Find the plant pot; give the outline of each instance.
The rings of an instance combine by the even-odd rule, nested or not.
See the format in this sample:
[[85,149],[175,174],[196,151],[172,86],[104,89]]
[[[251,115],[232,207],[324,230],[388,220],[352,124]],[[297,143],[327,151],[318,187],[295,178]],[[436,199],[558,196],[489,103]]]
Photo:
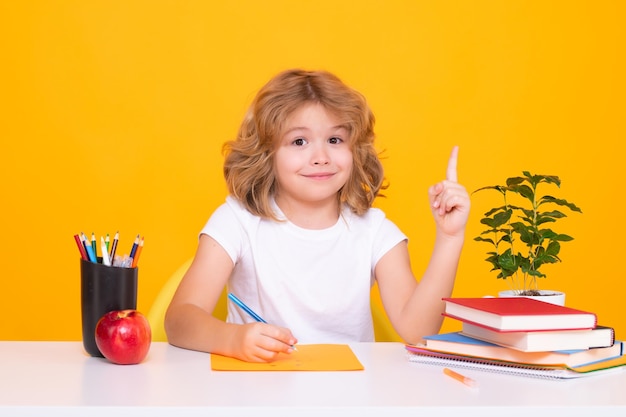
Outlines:
[[541,301],[563,306],[565,305],[565,293],[559,291],[547,290],[539,290],[541,295],[536,296],[532,296],[518,295],[515,291],[509,290],[501,291],[498,294],[499,297],[521,297],[532,298]]

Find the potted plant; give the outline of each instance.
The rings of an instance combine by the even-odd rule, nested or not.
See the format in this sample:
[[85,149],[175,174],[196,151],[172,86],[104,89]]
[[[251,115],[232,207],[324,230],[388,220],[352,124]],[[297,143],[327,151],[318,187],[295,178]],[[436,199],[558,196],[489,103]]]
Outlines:
[[[507,280],[510,286],[510,290],[499,295],[538,296],[560,294],[539,289],[538,279],[547,277],[542,270],[542,266],[561,262],[559,255],[562,243],[573,239],[570,235],[558,233],[551,228],[558,220],[567,216],[557,208],[563,207],[575,212],[582,213],[581,209],[574,204],[562,199],[538,192],[539,185],[551,185],[560,188],[561,181],[557,175],[534,175],[527,171],[523,171],[523,176],[506,178],[506,185],[487,186],[475,190],[472,194],[486,190],[495,190],[503,196],[504,204],[487,211],[479,222],[487,228],[473,240],[487,243],[491,247],[486,260],[492,267],[491,271],[497,271],[497,278]],[[560,292],[562,299],[545,301],[564,304],[564,295]]]

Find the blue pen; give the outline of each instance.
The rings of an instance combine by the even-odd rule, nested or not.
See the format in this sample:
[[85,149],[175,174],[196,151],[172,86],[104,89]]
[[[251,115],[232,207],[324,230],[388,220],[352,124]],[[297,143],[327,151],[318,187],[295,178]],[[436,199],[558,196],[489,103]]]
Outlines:
[[255,320],[258,322],[267,323],[265,320],[258,315],[244,303],[232,293],[228,293],[228,298],[232,301],[249,315]]
[[[264,319],[257,314],[238,298],[233,294],[229,292],[228,297],[228,298],[232,301],[249,315],[256,321],[259,322],[268,324],[267,323]],[[294,345],[290,346],[296,351],[298,350],[297,349]]]

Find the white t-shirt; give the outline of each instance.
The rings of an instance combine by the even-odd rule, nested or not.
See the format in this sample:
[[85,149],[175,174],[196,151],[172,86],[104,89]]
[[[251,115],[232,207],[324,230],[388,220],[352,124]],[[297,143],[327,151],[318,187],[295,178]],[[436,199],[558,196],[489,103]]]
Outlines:
[[[263,219],[250,213],[235,198],[227,197],[226,202],[215,211],[201,232],[210,236],[222,246],[231,258],[235,266],[228,284],[229,290],[269,323],[289,328],[300,343],[342,343],[375,341],[370,306],[370,293],[374,280],[374,268],[383,255],[400,242],[408,238],[378,209],[371,208],[364,216],[357,216],[346,207],[335,226],[320,230],[303,229],[288,221],[280,222]],[[227,321],[233,323],[247,323],[255,321],[229,300]],[[279,208],[275,205],[279,218],[285,218]]]

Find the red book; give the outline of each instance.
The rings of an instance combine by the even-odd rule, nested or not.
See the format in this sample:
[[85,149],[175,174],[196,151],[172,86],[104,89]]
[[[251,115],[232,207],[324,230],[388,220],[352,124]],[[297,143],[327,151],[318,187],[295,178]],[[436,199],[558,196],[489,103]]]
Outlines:
[[523,297],[498,297],[496,298],[443,298],[445,305],[444,315],[461,321],[500,331],[530,331],[555,330],[592,329],[597,325],[597,316],[593,313]]

